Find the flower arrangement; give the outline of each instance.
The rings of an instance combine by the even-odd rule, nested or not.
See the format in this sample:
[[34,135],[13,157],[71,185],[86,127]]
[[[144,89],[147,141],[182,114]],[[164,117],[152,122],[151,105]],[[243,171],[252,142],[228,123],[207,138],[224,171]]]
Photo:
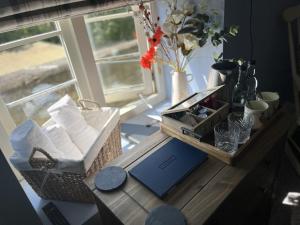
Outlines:
[[[142,0],[139,4],[139,11],[138,16],[141,22],[144,26],[145,31],[148,38],[149,49],[141,58],[140,63],[143,68],[147,69],[151,69],[154,62],[161,62],[167,64],[176,72],[184,72],[196,49],[205,45],[209,39],[215,47],[227,41],[228,38],[236,36],[238,32],[238,26],[232,26],[228,28],[222,29],[219,28],[220,25],[217,19],[218,13],[214,10],[211,11],[211,15],[207,13],[207,5],[201,5],[199,12],[196,10],[197,6],[189,1],[182,1],[183,3],[179,4],[177,0],[167,0],[167,13],[165,21],[160,26],[160,18],[153,19],[149,10]],[[222,58],[222,54],[215,57],[216,62]]]

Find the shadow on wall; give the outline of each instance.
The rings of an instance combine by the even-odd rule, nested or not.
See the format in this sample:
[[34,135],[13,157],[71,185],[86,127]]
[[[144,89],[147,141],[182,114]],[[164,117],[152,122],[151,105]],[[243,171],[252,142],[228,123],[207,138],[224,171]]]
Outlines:
[[[210,67],[214,63],[213,56],[214,52],[218,54],[222,51],[223,47],[222,45],[217,48],[213,47],[211,44],[207,44],[205,47],[198,49],[193,58],[189,64],[187,68],[187,73],[193,74],[193,79],[190,83],[191,92],[197,92],[206,88],[206,84],[205,81],[207,77]],[[224,12],[224,0],[210,0],[205,2],[209,3],[208,4],[208,8],[215,9],[218,11],[221,21],[223,24]],[[164,66],[164,71],[166,83],[167,92],[167,96],[170,97],[172,88],[171,85],[171,70],[166,66]],[[161,21],[165,21],[166,10],[165,6],[161,1],[157,1],[158,14],[160,15]],[[199,5],[204,0],[194,0],[195,4]],[[179,0],[179,2],[184,2],[184,0]]]
[[[257,77],[259,81],[259,90],[279,91],[282,100],[292,100],[292,79],[290,67],[287,26],[282,17],[283,10],[291,6],[299,4],[299,0],[278,0],[274,1],[270,0],[253,0],[253,31],[254,53],[254,58],[257,62]],[[243,1],[237,0],[225,0],[225,24],[236,24],[240,26],[239,35],[228,44],[224,45],[224,58],[240,58],[249,59],[250,55],[250,37],[249,33],[250,13],[250,0]]]

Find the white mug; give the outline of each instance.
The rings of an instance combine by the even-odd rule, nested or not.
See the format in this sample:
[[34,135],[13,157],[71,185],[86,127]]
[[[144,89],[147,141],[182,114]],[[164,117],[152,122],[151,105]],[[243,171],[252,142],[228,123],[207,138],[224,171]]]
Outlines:
[[253,130],[254,128],[256,130],[262,127],[262,119],[267,117],[266,113],[269,107],[269,106],[265,101],[259,100],[255,100],[251,101],[248,101],[245,105],[244,115],[247,117],[253,114],[254,120]]
[[276,92],[261,92],[257,94],[257,98],[258,100],[262,100],[266,102],[269,106],[268,113],[267,111],[268,117],[271,117],[274,113],[278,107],[279,105],[279,100],[280,98],[278,93]]

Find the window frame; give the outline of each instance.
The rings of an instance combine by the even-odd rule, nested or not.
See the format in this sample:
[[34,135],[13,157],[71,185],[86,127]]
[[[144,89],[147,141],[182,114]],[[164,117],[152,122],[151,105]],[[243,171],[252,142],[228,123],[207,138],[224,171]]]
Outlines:
[[[100,106],[106,106],[105,95],[101,79],[101,70],[98,71],[90,41],[89,42],[88,30],[85,22],[84,15],[64,20],[58,22],[62,30],[62,35],[67,47],[69,50],[71,60],[76,65],[73,65],[74,69],[81,72],[76,74],[80,89],[83,95],[85,93],[87,97],[100,103]],[[156,104],[166,99],[165,81],[162,64],[156,63],[152,71],[142,69],[144,78],[147,82],[148,92],[151,88],[151,93],[153,92],[153,88],[152,72],[154,79],[156,92],[144,98],[148,103],[152,105]],[[148,109],[143,99],[132,102],[121,108],[121,120],[123,121]],[[146,36],[143,27],[136,18],[134,18],[135,22],[138,26],[137,34],[139,47],[141,54],[145,53],[148,49],[147,37]],[[136,95],[140,93],[140,89],[134,90],[131,89],[126,91],[111,94],[110,98],[121,99],[125,96]],[[155,2],[150,2],[149,7],[153,18],[157,18],[158,16]],[[110,15],[105,18],[117,18],[113,15]],[[122,16],[127,16],[127,12]]]
[[[5,103],[1,96],[0,97],[0,147],[2,151],[6,157],[7,157],[14,152],[9,142],[9,135],[13,130],[17,126],[13,119],[9,111],[9,107],[14,107],[25,103],[47,94],[50,94],[68,87],[74,86],[80,98],[83,96],[81,92],[78,88],[79,84],[76,74],[73,67],[73,64],[70,60],[70,55],[66,46],[64,40],[62,36],[62,31],[60,27],[58,22],[54,22],[55,24],[56,30],[47,32],[41,34],[35,35],[28,37],[19,39],[6,43],[0,44],[0,52],[10,49],[30,44],[47,39],[54,37],[58,37],[65,52],[65,55],[67,60],[71,75],[71,79],[68,80],[49,88],[42,90],[30,95],[21,98],[8,103]],[[22,179],[21,175],[12,167],[13,170],[18,178],[18,179]],[[33,26],[39,25],[38,23]]]
[[13,119],[8,110],[8,109],[28,102],[46,94],[50,94],[68,87],[74,85],[80,98],[82,96],[81,91],[77,88],[78,83],[76,75],[69,57],[68,49],[66,48],[64,40],[62,37],[62,31],[58,23],[54,21],[56,30],[47,32],[41,34],[35,35],[28,37],[19,39],[6,43],[0,44],[0,52],[10,49],[30,44],[47,39],[55,37],[58,37],[61,43],[61,45],[64,49],[66,58],[68,63],[71,75],[71,79],[70,79],[59,84],[54,85],[54,86],[37,92],[27,96],[21,98],[8,103],[4,102],[0,95],[0,109],[1,117],[0,122],[8,134],[16,127],[16,125]]
[[[117,89],[119,91],[115,91],[112,89],[105,91],[102,86],[102,92],[104,93],[105,99],[109,102],[116,101],[120,99],[124,99],[124,95],[129,100],[133,98],[142,92],[143,95],[149,95],[153,92],[152,75],[152,71],[141,68],[142,73],[143,77],[143,85],[133,85],[127,88],[126,87]],[[136,52],[127,54],[128,56],[142,53],[142,54],[146,52],[148,48],[147,39],[145,35],[143,26],[134,15],[138,8],[137,6],[131,6],[132,11],[113,14],[101,16],[93,17],[84,19],[88,35],[90,32],[87,25],[90,23],[99,22],[114,19],[119,19],[127,17],[133,17],[137,38],[138,47],[140,52]],[[109,58],[114,59],[122,57],[123,55],[108,57],[101,58],[97,58],[93,53],[94,58],[94,62],[95,62],[97,66],[101,67],[100,63]],[[99,76],[101,80],[102,78],[101,73],[99,70]],[[126,63],[126,60],[122,61]],[[93,43],[90,44],[93,45]]]
[[[93,100],[98,102],[101,106],[105,106],[105,95],[100,77],[96,65],[91,45],[89,39],[83,15],[69,19],[66,19],[55,22],[57,26],[57,30],[21,39],[0,45],[0,51],[4,51],[6,49],[20,46],[57,36],[59,37],[62,45],[64,47],[70,70],[73,77],[71,84],[73,81],[80,97]],[[131,117],[148,109],[148,107],[144,101],[146,100],[148,104],[154,105],[166,99],[165,82],[162,65],[160,64],[154,64],[153,71],[144,70],[144,76],[149,88],[151,87],[151,94],[153,85],[152,76],[152,72],[154,79],[156,92],[150,95],[143,100],[138,100],[127,105],[121,109],[121,122]],[[9,135],[16,126],[16,125],[10,114],[6,105],[0,96],[0,146],[5,154],[7,156],[12,153],[12,149],[9,143]],[[140,46],[139,47],[142,54],[147,51],[147,40],[142,26],[140,25],[137,32]],[[157,14],[156,3],[152,2],[149,5],[153,17],[157,19]],[[52,93],[58,89],[52,90],[44,90],[35,95],[47,93]],[[120,98],[117,93],[113,98]],[[131,95],[136,93],[131,90]],[[65,86],[63,84],[61,88],[62,90]],[[135,23],[139,23],[135,18]],[[29,97],[25,100],[29,101]],[[121,95],[124,96],[124,91]]]

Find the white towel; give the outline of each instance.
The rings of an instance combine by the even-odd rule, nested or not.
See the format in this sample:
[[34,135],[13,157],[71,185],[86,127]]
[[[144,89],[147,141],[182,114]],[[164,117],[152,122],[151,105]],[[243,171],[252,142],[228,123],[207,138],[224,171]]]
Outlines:
[[[12,162],[16,167],[21,169],[25,167],[30,167],[28,161],[34,147],[40,148],[44,150],[50,154],[54,158],[58,159],[62,157],[62,154],[56,149],[54,145],[51,141],[45,134],[39,126],[32,120],[28,120],[23,123],[14,129],[10,137],[10,141],[12,146],[15,151],[14,155],[10,158]],[[37,153],[36,157],[43,157],[43,155]]]
[[82,114],[86,122],[100,132],[103,130],[105,125],[112,115],[114,111],[114,109],[106,107],[104,107],[100,110],[94,110],[86,111],[82,111]]
[[50,107],[48,108],[48,112],[51,112],[56,110],[62,107],[69,106],[77,107],[76,104],[69,95],[66,95],[60,99]]
[[74,136],[83,129],[87,126],[87,124],[84,118],[76,107],[65,106],[57,110],[48,112],[53,120],[57,124],[64,128],[71,137]]
[[50,139],[55,146],[63,155],[63,160],[67,159],[72,160],[77,160],[79,161],[83,159],[83,155],[80,151],[71,140],[69,136],[66,132],[65,129],[56,124],[48,127],[45,127],[44,130],[46,134]]
[[65,96],[49,108],[48,111],[51,117],[55,122],[66,130],[74,144],[78,147],[82,154],[85,155],[89,150],[96,140],[100,133],[94,128],[88,125],[84,118],[81,114],[80,110],[72,103],[72,99]]

